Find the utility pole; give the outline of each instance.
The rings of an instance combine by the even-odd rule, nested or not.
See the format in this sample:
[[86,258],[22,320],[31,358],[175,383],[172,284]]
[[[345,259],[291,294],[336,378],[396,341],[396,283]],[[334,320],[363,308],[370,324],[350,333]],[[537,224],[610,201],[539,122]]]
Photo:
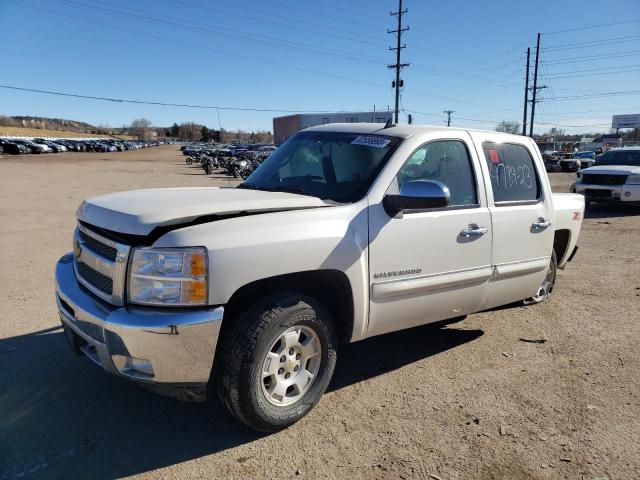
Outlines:
[[403,82],[400,78],[400,71],[405,67],[409,66],[409,63],[401,63],[401,50],[407,46],[401,43],[402,32],[409,30],[409,27],[402,28],[402,15],[408,11],[407,9],[402,10],[402,0],[399,0],[398,12],[390,12],[390,16],[397,16],[397,30],[387,30],[388,34],[394,33],[397,37],[397,47],[389,47],[389,50],[396,51],[396,64],[387,65],[389,69],[395,69],[396,72],[395,81],[392,82],[392,86],[395,87],[395,123],[399,123],[399,109],[400,87],[403,86]]
[[530,48],[527,49],[526,67],[525,86],[524,109],[523,118],[522,135],[526,137],[527,117],[528,100],[529,84],[529,78],[530,56]]
[[533,89],[532,94],[532,104],[531,113],[530,130],[529,136],[533,137],[534,120],[535,112],[536,100],[538,89],[537,85],[538,71],[539,58],[540,42],[540,38],[541,34],[539,32],[537,35],[537,41],[535,62],[534,79]]
[[452,110],[446,110],[442,112],[446,114],[447,114],[447,126],[449,127],[451,123],[451,114],[456,113]]

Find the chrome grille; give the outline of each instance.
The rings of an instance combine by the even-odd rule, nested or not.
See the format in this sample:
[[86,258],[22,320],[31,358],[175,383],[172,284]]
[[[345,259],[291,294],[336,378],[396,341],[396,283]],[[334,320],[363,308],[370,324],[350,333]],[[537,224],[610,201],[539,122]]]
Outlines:
[[82,225],[78,225],[74,237],[74,266],[77,279],[85,287],[100,298],[114,305],[124,305],[124,291],[126,268],[130,246],[118,243],[92,231]]
[[82,240],[90,249],[115,263],[117,255],[117,249],[109,245],[105,244],[101,242],[95,238],[90,236],[83,231],[79,231],[79,235]]
[[108,295],[113,295],[113,282],[112,278],[102,274],[83,263],[79,262],[77,265],[77,269],[80,276],[104,293]]

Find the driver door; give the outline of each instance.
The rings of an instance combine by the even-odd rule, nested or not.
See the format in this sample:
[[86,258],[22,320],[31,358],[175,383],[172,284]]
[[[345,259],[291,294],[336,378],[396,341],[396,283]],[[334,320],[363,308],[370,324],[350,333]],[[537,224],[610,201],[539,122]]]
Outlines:
[[448,207],[399,214],[391,219],[381,204],[370,205],[370,267],[369,271],[370,293],[369,336],[428,323],[480,310],[486,301],[488,280],[491,276],[492,232],[491,216],[487,205],[482,173],[471,139],[464,131],[445,140],[436,140],[426,143],[413,152],[401,168],[389,188],[388,193],[396,193],[403,182],[414,180],[436,180],[448,186],[451,195]]

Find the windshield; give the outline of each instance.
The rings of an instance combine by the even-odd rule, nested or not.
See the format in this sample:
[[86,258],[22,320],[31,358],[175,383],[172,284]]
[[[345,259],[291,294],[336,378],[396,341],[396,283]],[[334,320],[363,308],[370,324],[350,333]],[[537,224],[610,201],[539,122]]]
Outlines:
[[380,135],[334,132],[317,132],[312,131],[298,133],[272,153],[270,157],[238,188],[251,188],[272,191],[285,191],[313,196],[338,202],[353,202],[359,200],[366,192],[377,175],[400,142],[398,138]]
[[640,150],[617,150],[615,151],[609,151],[597,158],[595,165],[615,166],[613,165],[626,166],[640,166]]

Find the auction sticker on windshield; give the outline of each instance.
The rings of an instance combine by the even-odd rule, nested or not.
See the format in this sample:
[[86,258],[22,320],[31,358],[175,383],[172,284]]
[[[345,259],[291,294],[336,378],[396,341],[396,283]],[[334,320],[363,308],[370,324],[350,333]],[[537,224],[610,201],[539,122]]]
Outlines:
[[379,148],[383,148],[390,144],[390,140],[381,137],[371,136],[358,136],[350,143],[353,145],[359,145],[372,147]]

